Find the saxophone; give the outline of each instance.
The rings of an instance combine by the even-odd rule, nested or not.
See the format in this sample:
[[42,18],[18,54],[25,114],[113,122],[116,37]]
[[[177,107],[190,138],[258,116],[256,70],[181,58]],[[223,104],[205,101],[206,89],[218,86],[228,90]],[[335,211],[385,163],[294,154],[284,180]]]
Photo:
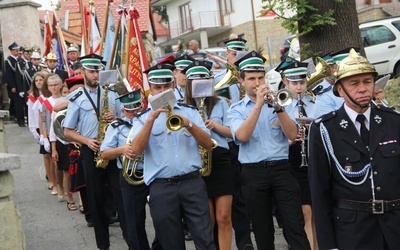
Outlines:
[[[211,174],[212,166],[212,150],[218,146],[217,140],[211,139],[213,143],[212,149],[208,150],[206,149],[201,146],[199,146],[199,151],[202,162],[202,166],[200,170],[200,174],[203,176],[208,176]],[[199,112],[204,122],[206,120],[206,116],[204,100],[206,98],[202,98],[201,101],[199,108]]]
[[[102,98],[102,100],[103,106],[99,117],[98,132],[97,140],[101,143],[104,139],[107,128],[109,124],[105,118],[105,113],[109,111],[108,95],[109,87],[105,86],[104,92]],[[105,169],[106,168],[108,164],[108,160],[104,160],[101,155],[101,151],[97,151],[96,153],[95,151],[94,159],[96,167]]]

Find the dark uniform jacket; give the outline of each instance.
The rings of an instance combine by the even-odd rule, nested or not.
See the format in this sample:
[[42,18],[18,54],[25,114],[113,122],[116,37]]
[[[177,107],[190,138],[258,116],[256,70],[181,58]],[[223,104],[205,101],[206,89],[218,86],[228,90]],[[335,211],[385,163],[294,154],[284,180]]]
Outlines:
[[6,84],[7,82],[7,87],[10,91],[12,88],[16,88],[17,89],[17,66],[17,59],[11,56],[10,56],[6,59],[5,64],[5,75],[4,79]]
[[[357,130],[342,106],[339,110],[327,114],[316,120],[311,126],[309,138],[309,178],[318,242],[320,250],[340,248],[340,250],[353,249],[384,249],[384,237],[390,249],[400,249],[400,207],[383,214],[372,214],[372,204],[370,212],[351,209],[338,208],[338,200],[350,200],[367,202],[373,199],[372,193],[371,172],[367,172],[366,181],[360,185],[349,184],[341,175],[332,158],[328,157],[321,138],[320,128],[322,122],[328,131],[335,155],[341,166],[351,172],[361,171],[367,164],[371,162],[375,200],[384,200],[391,201],[400,199],[400,115],[387,108],[371,107],[370,128],[370,151],[365,147]],[[349,181],[360,182],[366,175],[358,177],[346,177]]]

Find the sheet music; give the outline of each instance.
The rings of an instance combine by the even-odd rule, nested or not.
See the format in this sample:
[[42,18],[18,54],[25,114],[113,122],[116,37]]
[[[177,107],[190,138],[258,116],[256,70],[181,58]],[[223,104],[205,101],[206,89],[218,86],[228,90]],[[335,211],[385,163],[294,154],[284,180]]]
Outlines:
[[177,102],[176,98],[175,97],[173,89],[170,89],[168,90],[153,96],[149,96],[148,100],[153,110],[154,110],[165,107],[165,106],[172,105]]

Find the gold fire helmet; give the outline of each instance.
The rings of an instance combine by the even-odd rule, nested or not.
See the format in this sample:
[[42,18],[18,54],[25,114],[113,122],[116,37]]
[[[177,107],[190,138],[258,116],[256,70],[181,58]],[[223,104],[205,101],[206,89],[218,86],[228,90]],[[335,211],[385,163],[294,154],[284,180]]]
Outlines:
[[359,55],[357,53],[354,49],[351,49],[348,57],[347,57],[341,61],[335,74],[336,81],[335,82],[333,91],[335,95],[335,96],[339,96],[337,89],[341,79],[351,76],[356,75],[367,73],[373,73],[375,77],[375,78],[379,75],[378,74],[375,69],[375,68],[366,58]]

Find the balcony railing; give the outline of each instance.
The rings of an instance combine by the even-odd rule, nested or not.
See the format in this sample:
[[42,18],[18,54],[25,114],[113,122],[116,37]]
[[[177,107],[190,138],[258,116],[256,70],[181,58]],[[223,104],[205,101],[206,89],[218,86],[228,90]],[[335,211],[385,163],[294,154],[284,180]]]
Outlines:
[[187,18],[183,20],[181,19],[170,24],[170,35],[172,39],[182,34],[197,30],[203,28],[212,28],[225,26],[230,25],[229,15],[224,15],[220,13],[222,12],[216,11],[207,11],[205,12],[200,12],[195,14],[190,17],[192,18]]

